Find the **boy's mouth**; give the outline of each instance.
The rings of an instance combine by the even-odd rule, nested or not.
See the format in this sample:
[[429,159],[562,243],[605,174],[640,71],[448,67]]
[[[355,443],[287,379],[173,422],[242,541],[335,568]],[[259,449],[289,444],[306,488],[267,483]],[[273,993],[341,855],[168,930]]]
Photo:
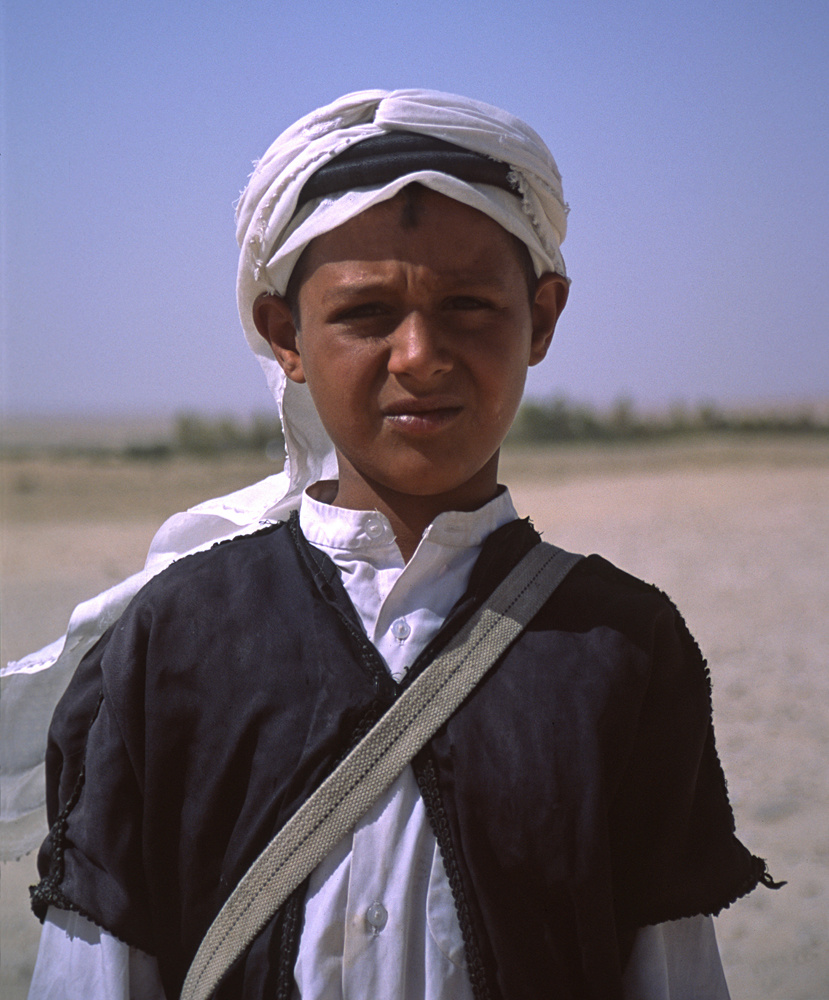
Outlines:
[[435,397],[413,398],[396,401],[383,407],[382,412],[385,418],[398,428],[416,432],[426,432],[439,429],[453,420],[462,411],[462,406],[457,399],[446,396],[433,396]]

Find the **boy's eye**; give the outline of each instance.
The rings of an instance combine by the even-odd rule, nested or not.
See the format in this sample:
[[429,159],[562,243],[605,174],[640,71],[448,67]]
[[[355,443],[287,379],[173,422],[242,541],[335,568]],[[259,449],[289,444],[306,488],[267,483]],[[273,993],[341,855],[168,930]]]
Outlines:
[[473,296],[454,296],[446,301],[445,305],[450,309],[465,310],[470,310],[487,309],[491,307],[490,303],[483,299]]
[[384,304],[380,302],[366,302],[350,306],[344,307],[336,312],[332,318],[334,322],[345,322],[386,315],[388,311],[388,307]]

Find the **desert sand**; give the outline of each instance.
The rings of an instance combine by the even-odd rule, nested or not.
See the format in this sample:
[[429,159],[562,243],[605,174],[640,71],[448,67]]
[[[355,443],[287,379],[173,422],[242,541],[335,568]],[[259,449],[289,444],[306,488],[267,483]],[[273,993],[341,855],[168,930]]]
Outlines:
[[[829,995],[829,451],[829,442],[803,439],[729,440],[654,446],[574,447],[506,454],[501,478],[510,484],[518,510],[529,515],[548,540],[577,551],[600,552],[625,569],[659,585],[676,601],[709,661],[714,685],[715,724],[741,840],[768,861],[773,875],[789,883],[776,893],[761,887],[717,918],[718,938],[734,1000],[825,1000]],[[2,659],[20,656],[60,635],[73,605],[139,568],[152,534],[164,516],[204,498],[226,492],[273,471],[262,461],[169,461],[159,464],[41,458],[3,462],[2,607]],[[2,867],[0,994],[10,1000],[24,997],[37,946],[38,924],[28,912],[26,886],[35,879],[33,855]]]

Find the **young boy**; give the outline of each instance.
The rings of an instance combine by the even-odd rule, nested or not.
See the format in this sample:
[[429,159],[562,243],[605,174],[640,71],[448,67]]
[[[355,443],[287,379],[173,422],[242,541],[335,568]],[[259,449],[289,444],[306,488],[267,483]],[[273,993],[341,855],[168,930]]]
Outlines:
[[[497,480],[499,449],[519,406],[528,367],[544,359],[569,290],[561,254],[566,212],[555,162],[537,135],[510,115],[477,102],[423,90],[352,94],[300,121],[278,139],[257,166],[239,205],[239,303],[243,326],[274,391],[284,425],[287,459],[283,475],[173,519],[155,541],[156,566],[200,545],[150,581],[82,662],[53,718],[47,762],[50,835],[42,849],[33,906],[45,924],[31,997],[176,997],[206,929],[256,857],[347,752],[424,669],[539,538]],[[678,612],[660,592],[593,556],[581,561],[459,709],[277,912],[222,981],[215,996],[255,998],[655,998],[727,997],[709,916],[768,879],[764,865],[738,842],[713,739],[708,671]]]

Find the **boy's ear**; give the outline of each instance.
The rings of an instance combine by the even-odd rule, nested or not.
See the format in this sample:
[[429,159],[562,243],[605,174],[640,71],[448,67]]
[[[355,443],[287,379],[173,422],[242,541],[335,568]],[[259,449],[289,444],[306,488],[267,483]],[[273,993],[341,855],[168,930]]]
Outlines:
[[569,285],[566,279],[560,275],[549,272],[542,275],[538,280],[531,308],[532,322],[532,341],[529,364],[532,366],[542,362],[550,346],[558,319],[566,304],[569,292]]
[[284,298],[277,295],[262,293],[255,301],[252,308],[253,321],[259,333],[270,345],[276,359],[282,368],[287,378],[298,383],[304,383],[305,379],[302,362],[299,351],[297,332],[291,310]]

